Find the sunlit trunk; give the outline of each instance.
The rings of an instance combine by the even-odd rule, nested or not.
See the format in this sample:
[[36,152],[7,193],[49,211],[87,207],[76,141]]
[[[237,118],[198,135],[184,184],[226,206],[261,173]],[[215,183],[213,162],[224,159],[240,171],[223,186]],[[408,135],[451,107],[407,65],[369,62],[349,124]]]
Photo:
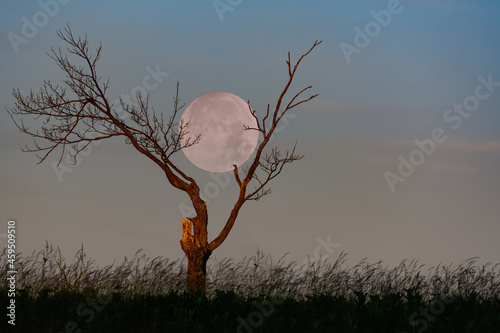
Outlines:
[[187,285],[188,292],[193,293],[198,293],[205,294],[206,290],[206,264],[211,252],[207,250],[199,249],[195,249],[190,252],[186,252],[188,259]]
[[181,243],[181,247],[188,259],[187,282],[187,288],[188,292],[205,294],[206,288],[206,264],[211,253],[207,246],[201,246],[200,242],[196,242],[195,239],[191,233],[192,224],[189,220],[183,219],[183,230],[182,234],[183,238],[180,242]]

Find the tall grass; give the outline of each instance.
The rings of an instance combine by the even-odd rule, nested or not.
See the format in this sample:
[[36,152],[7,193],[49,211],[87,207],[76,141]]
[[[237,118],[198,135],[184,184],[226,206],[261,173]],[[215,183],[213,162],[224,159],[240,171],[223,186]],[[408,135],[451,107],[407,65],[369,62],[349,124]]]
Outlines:
[[[217,290],[233,292],[240,297],[246,298],[263,296],[289,298],[300,300],[319,295],[338,296],[351,300],[361,294],[371,297],[377,296],[417,294],[425,301],[430,299],[472,295],[483,299],[500,300],[500,263],[477,266],[475,257],[456,265],[440,265],[426,269],[415,260],[409,261],[404,260],[397,266],[391,268],[380,262],[370,264],[364,260],[351,267],[346,264],[346,253],[342,252],[334,262],[319,261],[301,265],[296,262],[285,262],[285,256],[274,262],[270,256],[258,251],[254,256],[244,258],[241,262],[235,262],[231,259],[209,260],[207,286],[208,297],[215,295]],[[27,256],[18,255],[16,262],[17,274],[17,289],[34,297],[42,293],[56,293],[60,291],[72,291],[82,293],[119,293],[125,297],[134,297],[134,295],[165,295],[175,292],[181,293],[185,291],[186,267],[185,260],[171,261],[167,258],[158,257],[151,259],[140,250],[131,258],[124,257],[123,261],[102,267],[94,266],[94,261],[85,254],[83,247],[76,253],[72,261],[68,262],[63,256],[60,249],[46,243],[45,249]],[[6,288],[7,257],[5,248],[0,254],[0,288]]]

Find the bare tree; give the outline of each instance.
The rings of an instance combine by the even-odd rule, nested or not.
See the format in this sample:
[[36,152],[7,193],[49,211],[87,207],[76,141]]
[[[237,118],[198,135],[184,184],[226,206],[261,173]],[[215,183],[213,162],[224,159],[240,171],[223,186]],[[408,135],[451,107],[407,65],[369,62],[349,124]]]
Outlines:
[[[198,143],[201,137],[189,138],[189,123],[176,123],[176,116],[183,107],[180,103],[178,82],[172,115],[167,119],[149,107],[149,96],[136,95],[137,105],[130,104],[121,99],[118,106],[111,103],[106,94],[110,80],[105,81],[97,74],[97,63],[101,55],[102,45],[97,46],[95,55],[90,54],[87,36],[75,37],[69,26],[63,30],[58,31],[58,36],[69,45],[67,51],[82,63],[77,66],[61,50],[52,48],[49,55],[65,73],[64,86],[56,85],[49,81],[44,81],[44,86],[37,92],[32,91],[25,97],[17,88],[12,91],[16,100],[15,107],[6,110],[21,132],[31,135],[34,139],[34,147],[25,147],[22,151],[37,152],[41,164],[56,148],[60,148],[59,164],[67,150],[75,160],[80,152],[93,142],[114,137],[122,137],[138,151],[158,165],[163,171],[172,186],[187,193],[197,214],[193,217],[187,217],[182,220],[182,238],[180,244],[188,259],[187,287],[190,292],[205,292],[206,276],[206,263],[213,251],[221,245],[229,234],[244,203],[250,200],[257,200],[270,193],[269,182],[280,174],[286,164],[299,160],[304,156],[295,153],[295,147],[283,154],[277,147],[264,151],[281,120],[288,111],[318,96],[301,97],[311,86],[304,88],[293,96],[287,104],[284,100],[300,63],[322,41],[318,41],[292,65],[289,51],[286,62],[288,69],[288,80],[279,97],[272,113],[268,104],[266,114],[260,121],[248,102],[249,109],[256,121],[257,127],[245,129],[258,131],[262,137],[256,153],[249,166],[240,170],[234,164],[234,177],[239,187],[238,198],[232,209],[224,227],[216,238],[209,242],[207,230],[208,219],[207,206],[200,196],[200,190],[195,180],[186,174],[173,163],[171,156],[182,149]],[[22,116],[43,120],[40,129],[33,130],[23,122]],[[121,117],[117,110],[120,106],[122,110]],[[42,139],[44,146],[36,139]]]

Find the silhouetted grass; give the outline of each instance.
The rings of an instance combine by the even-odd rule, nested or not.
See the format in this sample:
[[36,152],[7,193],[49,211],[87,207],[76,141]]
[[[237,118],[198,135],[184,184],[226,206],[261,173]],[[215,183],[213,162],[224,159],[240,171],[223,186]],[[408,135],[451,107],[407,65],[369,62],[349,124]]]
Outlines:
[[[195,296],[185,293],[186,262],[182,260],[171,261],[160,257],[152,259],[139,251],[131,258],[103,267],[96,267],[81,248],[71,263],[67,262],[59,250],[47,244],[45,248],[26,257],[18,255],[17,261],[16,332],[94,332],[357,332],[500,332],[500,264],[477,266],[474,257],[457,265],[440,265],[426,270],[416,261],[403,261],[396,267],[390,268],[379,262],[371,265],[364,260],[352,267],[346,266],[346,254],[342,252],[334,262],[311,262],[306,265],[285,261],[284,257],[276,262],[259,251],[255,255],[237,263],[230,259],[209,261],[207,291],[207,296]],[[7,258],[5,250],[0,255],[0,289],[3,309],[7,306]],[[8,328],[5,318],[0,327]]]

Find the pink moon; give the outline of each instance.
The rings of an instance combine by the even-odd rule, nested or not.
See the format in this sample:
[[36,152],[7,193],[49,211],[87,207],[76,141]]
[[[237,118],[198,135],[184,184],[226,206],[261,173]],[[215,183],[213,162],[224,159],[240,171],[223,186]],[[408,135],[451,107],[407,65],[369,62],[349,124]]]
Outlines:
[[191,102],[184,111],[181,117],[181,122],[188,125],[185,129],[189,132],[183,139],[183,143],[189,138],[194,139],[197,135],[201,135],[200,141],[195,145],[182,149],[186,157],[199,168],[211,172],[226,172],[234,169],[234,165],[240,166],[246,162],[254,152],[258,142],[259,132],[255,130],[245,130],[245,126],[256,128],[257,122],[250,112],[247,102],[236,95],[226,92],[211,92],[200,96]]

